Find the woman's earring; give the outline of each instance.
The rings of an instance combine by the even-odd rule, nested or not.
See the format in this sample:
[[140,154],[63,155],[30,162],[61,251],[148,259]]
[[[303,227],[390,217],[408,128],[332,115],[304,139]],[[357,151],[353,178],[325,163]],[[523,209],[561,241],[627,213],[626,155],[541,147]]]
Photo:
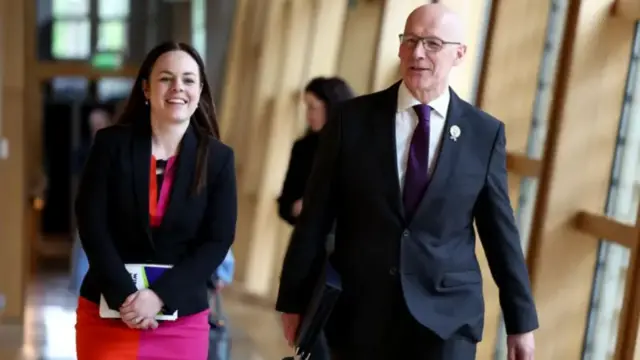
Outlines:
[[149,103],[148,99],[147,98],[145,101],[145,105],[147,105],[148,107]]

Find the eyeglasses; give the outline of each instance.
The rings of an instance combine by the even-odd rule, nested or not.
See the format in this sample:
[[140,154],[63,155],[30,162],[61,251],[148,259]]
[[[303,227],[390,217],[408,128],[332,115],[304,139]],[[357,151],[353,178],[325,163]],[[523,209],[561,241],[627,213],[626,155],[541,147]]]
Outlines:
[[419,43],[421,43],[425,51],[432,52],[440,52],[445,45],[463,45],[459,42],[448,42],[436,37],[420,37],[409,35],[399,34],[399,39],[402,44],[407,46],[413,50]]

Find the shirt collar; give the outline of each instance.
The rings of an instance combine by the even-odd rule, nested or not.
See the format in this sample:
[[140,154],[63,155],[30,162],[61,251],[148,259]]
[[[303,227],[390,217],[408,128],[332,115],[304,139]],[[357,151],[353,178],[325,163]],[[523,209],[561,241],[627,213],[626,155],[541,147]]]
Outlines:
[[[398,92],[397,107],[397,111],[400,112],[405,111],[420,103],[410,92],[404,83],[405,82],[401,82]],[[441,116],[446,119],[450,100],[450,92],[448,88],[445,92],[435,99],[427,104]]]

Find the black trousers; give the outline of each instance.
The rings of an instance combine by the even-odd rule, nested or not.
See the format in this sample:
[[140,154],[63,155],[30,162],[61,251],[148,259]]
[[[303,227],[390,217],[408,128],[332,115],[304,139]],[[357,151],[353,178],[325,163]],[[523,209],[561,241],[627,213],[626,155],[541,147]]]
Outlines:
[[[343,330],[340,336],[343,340],[337,347],[333,341],[333,333],[331,333],[332,359],[337,360],[474,360],[476,356],[476,342],[469,337],[458,333],[445,341],[418,322],[411,314],[403,297],[401,287],[399,283],[385,288],[379,295],[378,301],[357,301],[347,307],[335,312],[331,321],[333,328],[337,331]],[[380,300],[383,295],[384,299]]]
[[321,333],[318,340],[314,346],[311,352],[311,360],[330,360],[332,359],[330,350],[324,333]]

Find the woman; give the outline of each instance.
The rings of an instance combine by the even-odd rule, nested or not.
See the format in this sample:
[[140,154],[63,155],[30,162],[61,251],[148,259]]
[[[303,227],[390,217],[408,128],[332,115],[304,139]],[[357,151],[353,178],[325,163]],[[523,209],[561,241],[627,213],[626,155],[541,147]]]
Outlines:
[[291,225],[295,225],[296,220],[302,210],[304,189],[312,167],[320,133],[335,106],[341,102],[353,98],[354,94],[352,90],[345,81],[337,77],[331,78],[318,77],[311,80],[304,89],[304,100],[306,107],[306,118],[308,125],[308,130],[306,134],[295,142],[292,149],[288,168],[280,196],[278,200],[280,217]]
[[[306,107],[306,117],[309,128],[306,134],[294,143],[291,153],[289,165],[279,200],[279,216],[291,225],[295,225],[296,221],[302,210],[304,190],[311,171],[315,154],[318,144],[319,134],[337,104],[343,101],[353,98],[354,94],[350,87],[340,78],[324,78],[320,77],[311,80],[304,89],[304,100]],[[324,335],[321,335],[319,340],[312,350],[311,358],[317,360],[331,359]],[[331,235],[327,242],[327,251],[331,251],[333,247]],[[318,259],[317,267],[319,271],[325,259]]]
[[[80,238],[89,260],[90,268],[82,284],[77,312],[76,337],[78,360],[179,359],[206,360],[209,335],[207,285],[211,275],[222,262],[231,246],[236,226],[237,204],[233,150],[220,142],[214,107],[202,60],[193,48],[185,44],[167,42],[154,48],[143,62],[124,111],[117,125],[98,131],[84,170],[76,203],[76,213]],[[133,264],[156,264],[139,276],[128,271]],[[176,321],[156,321],[156,314],[178,314]],[[138,290],[132,280],[141,278],[149,282],[148,287]],[[120,319],[106,319],[103,311],[115,310]]]

